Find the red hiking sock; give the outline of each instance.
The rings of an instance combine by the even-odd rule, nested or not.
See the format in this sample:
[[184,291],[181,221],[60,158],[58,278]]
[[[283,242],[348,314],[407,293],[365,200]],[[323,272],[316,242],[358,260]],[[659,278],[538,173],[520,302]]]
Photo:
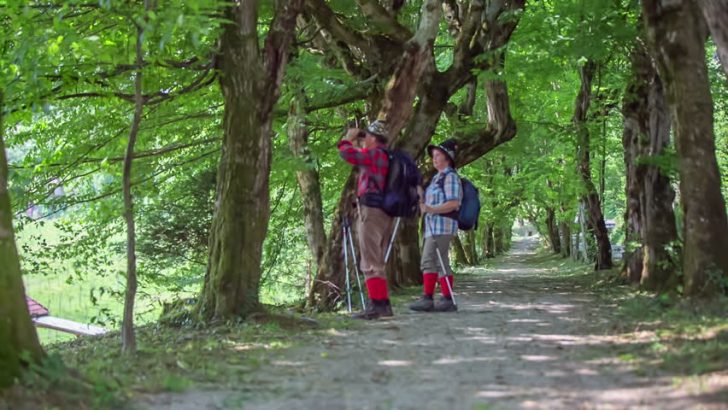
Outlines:
[[423,272],[423,293],[429,296],[433,296],[434,292],[438,279],[438,272]]
[[[450,290],[453,287],[454,277],[451,275],[439,278],[440,286],[442,295],[445,297],[451,297],[451,293]],[[450,285],[448,288],[448,281]]]
[[388,294],[387,281],[385,278],[377,277],[373,277],[366,280],[366,284],[368,291],[370,299],[375,300],[389,300]]

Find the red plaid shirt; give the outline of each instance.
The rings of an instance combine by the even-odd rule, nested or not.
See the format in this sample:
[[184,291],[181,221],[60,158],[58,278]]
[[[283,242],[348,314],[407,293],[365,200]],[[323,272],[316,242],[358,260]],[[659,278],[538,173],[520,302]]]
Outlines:
[[389,158],[387,153],[385,152],[383,144],[379,144],[374,147],[369,149],[363,148],[356,148],[349,140],[341,140],[338,144],[338,148],[341,156],[344,160],[360,168],[357,185],[357,196],[360,197],[367,193],[375,193],[384,191],[389,165]]

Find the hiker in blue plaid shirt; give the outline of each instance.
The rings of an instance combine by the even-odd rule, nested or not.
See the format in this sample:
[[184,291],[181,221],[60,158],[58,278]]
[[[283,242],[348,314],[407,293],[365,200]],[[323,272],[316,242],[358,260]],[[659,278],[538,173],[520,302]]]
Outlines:
[[[457,212],[460,206],[463,195],[461,181],[455,170],[455,152],[457,145],[455,140],[450,139],[438,145],[428,145],[428,152],[431,157],[437,172],[426,189],[424,201],[420,205],[421,212],[425,215],[425,240],[420,267],[423,273],[423,296],[417,301],[410,305],[410,309],[417,311],[435,311],[439,312],[456,311],[457,307],[452,300],[453,273],[449,261],[448,252],[450,243],[458,231]],[[433,300],[434,290],[439,281],[442,296],[436,304]],[[440,257],[436,254],[439,249]]]

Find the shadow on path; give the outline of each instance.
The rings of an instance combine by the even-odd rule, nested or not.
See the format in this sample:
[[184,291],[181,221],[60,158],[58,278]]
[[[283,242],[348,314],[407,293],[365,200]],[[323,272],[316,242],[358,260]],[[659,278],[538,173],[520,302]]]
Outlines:
[[[456,277],[456,289],[460,311],[456,313],[416,313],[407,311],[405,306],[396,306],[395,319],[364,324],[353,330],[320,332],[315,336],[306,336],[300,345],[273,357],[243,385],[233,391],[192,391],[182,394],[150,396],[139,406],[158,409],[242,408],[249,409],[643,409],[728,409],[719,396],[674,386],[670,376],[640,376],[625,363],[619,361],[615,349],[621,341],[609,332],[613,306],[600,302],[587,290],[555,271],[555,265],[536,255],[536,237],[516,241],[510,254],[498,260],[494,268]],[[717,381],[723,395],[728,388],[728,380]]]

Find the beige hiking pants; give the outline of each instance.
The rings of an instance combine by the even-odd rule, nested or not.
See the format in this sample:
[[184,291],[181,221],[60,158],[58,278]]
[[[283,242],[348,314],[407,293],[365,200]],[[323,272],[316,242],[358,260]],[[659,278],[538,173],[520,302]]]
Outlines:
[[364,206],[359,206],[359,214],[357,230],[361,256],[360,267],[366,278],[375,277],[381,277],[386,279],[384,258],[391,235],[393,226],[393,218],[380,209]]

